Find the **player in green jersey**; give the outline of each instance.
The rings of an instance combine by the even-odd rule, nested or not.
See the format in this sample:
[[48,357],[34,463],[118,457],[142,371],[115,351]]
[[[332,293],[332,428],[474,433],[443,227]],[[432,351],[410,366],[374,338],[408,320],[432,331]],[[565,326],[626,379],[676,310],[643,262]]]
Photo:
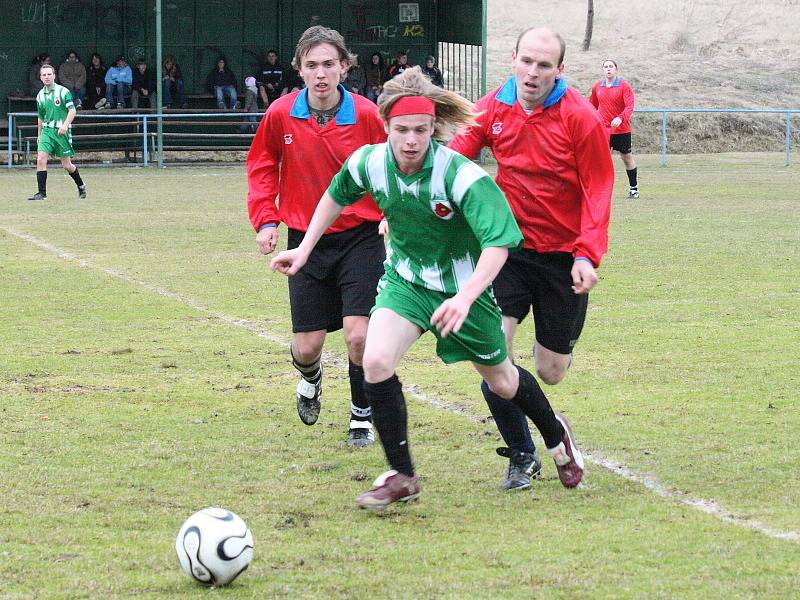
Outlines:
[[38,127],[37,177],[38,191],[28,200],[46,200],[47,164],[48,156],[58,157],[66,170],[77,186],[79,198],[86,199],[86,188],[77,168],[70,159],[75,153],[72,145],[71,124],[76,115],[76,111],[71,93],[67,88],[55,83],[55,72],[52,65],[42,65],[40,72],[40,77],[44,85],[37,95]]
[[564,418],[554,413],[533,376],[508,359],[500,312],[489,287],[511,250],[519,247],[523,239],[503,194],[486,172],[466,158],[434,141],[448,130],[474,124],[474,105],[454,93],[434,86],[417,66],[387,82],[377,104],[388,134],[388,143],[362,147],[349,157],[321,199],[300,247],[282,252],[272,260],[272,268],[291,276],[302,267],[321,235],[345,207],[369,192],[385,215],[389,229],[386,268],[370,318],[364,356],[365,392],[372,408],[374,423],[392,470],[378,477],[371,489],[355,499],[360,508],[382,509],[394,502],[412,500],[419,495],[419,481],[414,470],[407,439],[407,412],[402,387],[395,370],[403,356],[423,333],[430,330],[437,338],[437,353],[445,363],[469,360],[494,393],[517,404],[538,428],[555,461],[563,485],[577,487],[583,475],[583,461]]

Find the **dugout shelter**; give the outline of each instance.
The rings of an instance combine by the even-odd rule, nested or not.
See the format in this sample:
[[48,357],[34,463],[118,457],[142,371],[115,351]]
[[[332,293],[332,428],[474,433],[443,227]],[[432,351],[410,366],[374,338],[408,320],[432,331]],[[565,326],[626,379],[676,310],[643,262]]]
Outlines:
[[[109,67],[117,55],[124,54],[132,65],[140,56],[155,66],[157,56],[174,55],[181,68],[191,108],[213,107],[205,87],[206,77],[220,55],[225,55],[241,86],[244,77],[255,73],[271,47],[278,51],[280,62],[288,67],[298,37],[308,26],[319,24],[335,28],[344,35],[349,46],[365,64],[373,52],[380,50],[389,61],[401,50],[407,50],[411,64],[422,64],[427,55],[436,55],[448,88],[458,90],[474,101],[486,90],[486,0],[425,0],[417,2],[336,0],[332,1],[308,0],[20,0],[16,2],[0,2],[0,97],[8,100],[1,116],[6,124],[7,112],[36,110],[29,90],[28,75],[34,56],[47,51],[57,69],[70,49],[77,52],[86,66],[95,50],[101,54]],[[156,23],[157,3],[161,13],[161,52],[157,52],[158,40]]]

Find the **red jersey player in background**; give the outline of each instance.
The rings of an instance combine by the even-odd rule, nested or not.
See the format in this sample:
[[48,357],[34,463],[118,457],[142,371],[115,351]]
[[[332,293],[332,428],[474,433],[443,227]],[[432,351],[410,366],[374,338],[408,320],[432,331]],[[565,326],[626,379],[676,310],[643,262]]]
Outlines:
[[[564,377],[572,359],[572,350],[582,330],[588,304],[588,294],[597,282],[596,270],[606,252],[614,175],[607,134],[594,109],[578,91],[567,86],[563,78],[565,45],[560,35],[548,29],[534,28],[522,32],[512,53],[512,78],[477,102],[478,125],[455,137],[448,146],[469,157],[475,157],[482,147],[490,147],[498,164],[496,182],[505,194],[524,237],[524,249],[511,254],[494,282],[494,292],[502,312],[509,356],[513,351],[512,340],[519,324],[532,310],[536,337],[534,352],[537,374],[546,384],[556,384]],[[482,391],[500,432],[508,446],[497,451],[510,459],[502,489],[526,489],[542,467],[524,415],[517,405],[498,396],[483,382]]]
[[634,110],[635,100],[633,91],[628,82],[618,76],[618,68],[616,62],[610,59],[603,62],[604,77],[594,85],[589,96],[589,100],[597,109],[603,123],[609,131],[611,149],[618,151],[625,166],[629,182],[629,198],[635,199],[639,198],[636,164],[632,152],[631,137],[632,129],[630,120]]
[[[259,126],[247,158],[249,220],[257,232],[256,242],[262,254],[269,254],[276,248],[280,221],[288,227],[288,249],[296,248],[301,243],[319,200],[347,157],[364,144],[384,143],[386,135],[375,105],[364,97],[350,93],[340,84],[352,58],[340,33],[321,26],[314,26],[303,32],[296,49],[293,63],[307,87],[278,98],[270,105]],[[296,396],[298,414],[305,424],[313,425],[319,417],[322,379],[321,353],[327,332],[343,329],[348,352],[351,399],[348,440],[350,446],[366,446],[374,441],[370,407],[364,395],[362,362],[369,312],[374,303],[378,282],[383,273],[385,247],[378,229],[382,214],[368,196],[343,211],[340,217],[328,228],[301,271],[288,279],[293,331],[291,350],[293,366],[301,373]]]

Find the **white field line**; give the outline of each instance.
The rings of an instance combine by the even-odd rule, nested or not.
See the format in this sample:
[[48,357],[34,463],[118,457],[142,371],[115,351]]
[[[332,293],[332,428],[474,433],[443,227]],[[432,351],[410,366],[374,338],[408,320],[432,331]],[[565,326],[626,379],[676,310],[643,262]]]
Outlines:
[[[776,530],[757,521],[732,513],[714,501],[689,497],[683,492],[669,488],[651,476],[636,473],[620,463],[605,457],[596,450],[582,450],[587,460],[627,480],[638,483],[659,496],[682,504],[710,515],[724,522],[752,530],[771,538],[800,543],[800,532]],[[28,234],[19,232],[4,226],[0,226],[3,231],[32,244],[65,260],[76,263],[81,267],[101,272],[164,297],[174,300],[213,317],[227,324],[242,328],[270,342],[286,347],[290,344],[284,337],[278,336],[246,319],[238,318],[216,311],[193,299],[158,286],[135,278],[120,270],[97,266],[84,259]],[[469,412],[465,407],[429,396],[417,384],[407,384],[404,389],[418,400],[424,402],[437,409],[444,410],[457,414],[475,422],[481,422],[480,418]],[[336,354],[325,352],[324,361],[337,366],[346,366],[347,359]]]

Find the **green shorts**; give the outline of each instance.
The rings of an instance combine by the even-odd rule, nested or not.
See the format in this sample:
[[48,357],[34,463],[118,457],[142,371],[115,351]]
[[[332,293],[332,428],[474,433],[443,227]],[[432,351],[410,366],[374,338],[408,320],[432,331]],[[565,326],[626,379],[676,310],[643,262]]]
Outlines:
[[38,152],[46,152],[48,155],[62,158],[74,156],[75,152],[72,146],[72,136],[71,129],[68,129],[66,135],[60,136],[57,128],[43,127],[37,143]]
[[490,290],[484,291],[472,305],[468,316],[458,333],[451,332],[445,339],[441,337],[438,330],[430,324],[430,318],[435,310],[452,295],[434,291],[412,283],[402,278],[391,268],[387,268],[378,285],[378,295],[372,312],[379,308],[388,308],[425,331],[431,331],[437,338],[437,355],[447,364],[463,361],[468,361],[490,366],[499,364],[507,358],[507,352],[501,312]]

